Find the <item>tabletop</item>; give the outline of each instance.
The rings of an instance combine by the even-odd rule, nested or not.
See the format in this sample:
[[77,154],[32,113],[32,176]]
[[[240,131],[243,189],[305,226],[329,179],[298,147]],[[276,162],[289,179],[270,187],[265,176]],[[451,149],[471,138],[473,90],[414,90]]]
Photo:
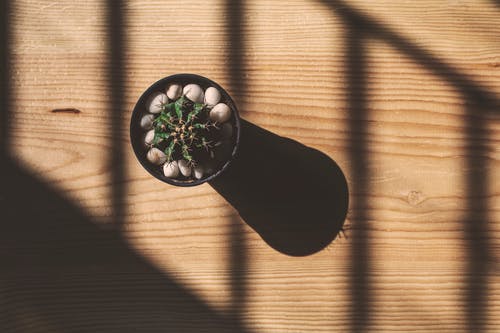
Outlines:
[[[500,332],[500,2],[491,0],[395,1],[289,0],[121,1],[3,0],[0,12],[1,67],[1,174],[0,331],[10,332]],[[160,78],[177,73],[195,73],[216,81],[233,96],[243,120],[241,153],[219,180],[190,188],[170,186],[152,177],[139,164],[130,145],[129,126],[132,109],[142,92]]]

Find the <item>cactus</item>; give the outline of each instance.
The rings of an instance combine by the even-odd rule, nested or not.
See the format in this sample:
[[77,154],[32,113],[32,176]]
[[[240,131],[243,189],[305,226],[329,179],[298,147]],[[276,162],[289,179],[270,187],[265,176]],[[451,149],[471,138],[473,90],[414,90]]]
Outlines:
[[160,113],[153,122],[155,136],[153,140],[152,146],[161,150],[167,155],[167,162],[178,159],[184,159],[189,165],[193,167],[197,165],[200,159],[213,153],[214,145],[220,138],[220,133],[218,123],[209,119],[209,107],[205,104],[193,102],[184,96],[180,96],[177,100],[167,103],[162,104]]

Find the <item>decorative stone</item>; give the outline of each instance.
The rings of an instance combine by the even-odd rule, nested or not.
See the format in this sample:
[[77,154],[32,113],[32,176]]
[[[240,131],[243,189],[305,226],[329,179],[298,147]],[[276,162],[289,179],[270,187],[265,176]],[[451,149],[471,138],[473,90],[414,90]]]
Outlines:
[[146,158],[147,156],[148,161],[156,165],[161,165],[165,163],[167,158],[164,152],[157,148],[151,148],[147,153]]
[[153,114],[147,114],[142,117],[140,121],[140,125],[142,129],[147,130],[151,129],[153,126],[153,122],[155,118]]
[[212,107],[216,105],[220,101],[221,97],[221,95],[217,88],[213,87],[210,87],[206,89],[205,94],[205,104],[206,104],[210,107]]
[[144,141],[147,146],[149,146],[153,144],[153,139],[154,141],[155,132],[153,128],[146,133]]
[[162,105],[166,104],[168,102],[167,95],[163,93],[159,92],[154,92],[148,99],[146,103],[146,107],[149,112],[155,114],[160,113],[162,109]]
[[163,171],[165,176],[169,178],[175,178],[179,176],[179,172],[180,172],[179,168],[178,163],[177,161],[172,161],[170,162],[166,162],[163,167]]
[[179,98],[182,94],[182,86],[177,84],[171,84],[166,90],[166,94],[169,99],[171,100],[175,100]]
[[190,100],[196,103],[203,103],[204,99],[204,93],[202,89],[199,85],[195,84],[189,84],[185,86],[183,90],[183,94]]
[[203,167],[201,166],[196,166],[194,169],[194,177],[199,180],[200,179],[203,177],[204,171]]
[[218,103],[220,104],[215,105],[210,112],[209,116],[212,121],[215,121],[221,123],[225,122],[230,119],[231,115],[231,109],[227,105],[223,103]]
[[186,177],[190,177],[192,172],[192,170],[187,161],[183,160],[179,160],[178,163],[179,169],[181,174]]

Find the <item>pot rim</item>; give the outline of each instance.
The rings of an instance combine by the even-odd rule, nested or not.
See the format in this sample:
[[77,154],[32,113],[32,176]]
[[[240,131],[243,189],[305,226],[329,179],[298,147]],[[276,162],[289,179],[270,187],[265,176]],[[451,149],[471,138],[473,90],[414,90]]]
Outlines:
[[[130,140],[135,156],[144,169],[153,176],[161,181],[175,186],[186,187],[196,186],[212,180],[219,176],[226,170],[237,155],[240,141],[241,124],[238,110],[232,98],[222,86],[208,78],[196,74],[186,73],[180,73],[164,77],[158,80],[148,87],[141,95],[137,101],[132,111],[129,132],[130,136]],[[178,83],[184,85],[191,83],[199,84],[204,90],[211,86],[217,88],[221,94],[222,98],[232,110],[234,120],[233,125],[236,132],[234,136],[234,146],[232,150],[230,158],[214,173],[204,178],[187,181],[177,180],[164,176],[162,172],[157,170],[158,166],[156,166],[147,161],[142,143],[141,135],[137,135],[144,132],[140,126],[140,120],[143,115],[148,114],[144,107],[147,99],[154,91],[163,91],[171,83]]]

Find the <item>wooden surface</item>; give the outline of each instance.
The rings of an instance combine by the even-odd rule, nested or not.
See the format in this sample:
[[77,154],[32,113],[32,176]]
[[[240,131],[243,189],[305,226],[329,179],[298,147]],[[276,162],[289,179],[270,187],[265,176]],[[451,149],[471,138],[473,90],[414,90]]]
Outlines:
[[[25,190],[14,197],[26,202],[17,213],[1,219],[9,223],[2,237],[0,292],[0,326],[3,332],[484,332],[500,332],[500,5],[494,1],[264,1],[125,1],[121,7],[117,1],[10,1],[10,123],[8,130],[12,167],[9,180]],[[166,75],[185,72],[196,73],[217,81],[234,96],[243,118],[259,126],[325,153],[340,166],[348,181],[350,201],[345,235],[315,254],[301,257],[286,256],[267,244],[210,185],[178,189],[155,180],[138,163],[129,144],[128,124],[135,101],[151,83]],[[55,108],[78,108],[81,113],[53,113]]]

